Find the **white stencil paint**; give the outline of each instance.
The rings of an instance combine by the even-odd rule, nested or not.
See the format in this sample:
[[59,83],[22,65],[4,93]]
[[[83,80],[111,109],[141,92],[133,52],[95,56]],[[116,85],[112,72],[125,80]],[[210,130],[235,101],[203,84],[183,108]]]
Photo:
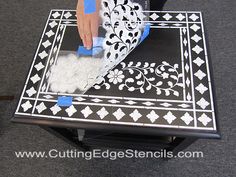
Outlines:
[[98,76],[100,65],[101,67],[102,61],[103,60],[99,59],[90,57],[78,57],[74,54],[68,54],[70,55],[62,56],[58,57],[58,60],[55,66],[54,64],[51,69],[51,73],[49,77],[48,82],[50,86],[50,90],[53,92],[69,93],[73,93],[77,90],[81,93],[83,93],[91,87],[95,81],[96,77]]

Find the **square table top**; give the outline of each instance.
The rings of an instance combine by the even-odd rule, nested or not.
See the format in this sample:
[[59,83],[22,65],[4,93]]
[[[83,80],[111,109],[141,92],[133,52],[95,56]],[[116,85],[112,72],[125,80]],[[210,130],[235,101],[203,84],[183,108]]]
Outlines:
[[[14,115],[13,121],[17,122],[51,126],[98,129],[108,130],[131,131],[143,133],[160,134],[177,136],[190,136],[214,138],[219,137],[219,131],[216,116],[216,111],[210,63],[209,55],[207,49],[206,37],[203,25],[202,12],[170,11],[151,11],[147,12],[149,16],[149,20],[144,22],[151,25],[149,37],[132,51],[125,60],[124,60],[105,76],[102,83],[94,86],[84,94],[55,93],[50,91],[46,81],[50,74],[49,68],[56,60],[60,51],[68,50],[73,51],[77,50],[79,38],[77,33],[76,22],[76,14],[74,10],[51,10],[36,51]],[[72,105],[67,107],[62,107],[57,104],[57,100],[59,96],[71,96],[73,99]],[[115,76],[123,75],[118,82],[115,82]]]

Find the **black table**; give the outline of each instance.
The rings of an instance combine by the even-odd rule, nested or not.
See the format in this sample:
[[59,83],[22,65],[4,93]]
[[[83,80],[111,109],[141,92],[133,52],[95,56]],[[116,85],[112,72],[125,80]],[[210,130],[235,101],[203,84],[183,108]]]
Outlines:
[[[170,11],[156,12],[152,11],[146,12],[149,16],[149,20],[144,23],[151,23],[151,30],[148,38],[131,52],[125,60],[118,65],[105,77],[102,83],[91,88],[84,94],[77,94],[55,93],[50,91],[46,81],[50,74],[49,68],[56,60],[60,52],[65,50],[76,51],[78,46],[81,42],[77,33],[75,10],[52,10],[49,16],[37,49],[17,107],[12,122],[38,125],[52,132],[71,143],[84,147],[95,145],[103,145],[107,146],[140,148],[148,146],[152,149],[163,148],[178,151],[183,149],[199,138],[220,138],[218,125],[216,117],[216,109],[214,95],[214,88],[211,71],[210,58],[207,48],[206,35],[204,30],[201,12]],[[58,96],[73,96],[73,104],[68,107],[61,107],[57,105]],[[121,82],[116,83],[111,79],[119,71],[124,77]],[[76,139],[78,133],[80,141]]]

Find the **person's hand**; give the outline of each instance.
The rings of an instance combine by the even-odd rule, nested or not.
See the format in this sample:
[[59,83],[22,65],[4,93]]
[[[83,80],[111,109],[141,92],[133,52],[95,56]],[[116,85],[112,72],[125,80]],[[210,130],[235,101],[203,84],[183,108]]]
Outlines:
[[77,24],[78,30],[84,46],[85,48],[90,49],[92,48],[93,38],[98,36],[99,18],[100,0],[96,0],[96,12],[89,14],[85,14],[84,9],[84,0],[78,0],[77,8],[76,12],[77,18]]

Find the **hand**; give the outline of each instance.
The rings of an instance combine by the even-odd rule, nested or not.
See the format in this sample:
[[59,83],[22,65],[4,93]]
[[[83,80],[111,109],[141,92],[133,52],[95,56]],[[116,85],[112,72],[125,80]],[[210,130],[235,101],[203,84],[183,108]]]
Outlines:
[[93,37],[97,37],[98,36],[99,18],[100,0],[96,0],[96,12],[89,14],[85,14],[84,11],[84,0],[78,0],[77,8],[76,12],[77,16],[77,25],[80,36],[80,37],[82,40],[84,47],[88,49],[91,49],[93,44]]

